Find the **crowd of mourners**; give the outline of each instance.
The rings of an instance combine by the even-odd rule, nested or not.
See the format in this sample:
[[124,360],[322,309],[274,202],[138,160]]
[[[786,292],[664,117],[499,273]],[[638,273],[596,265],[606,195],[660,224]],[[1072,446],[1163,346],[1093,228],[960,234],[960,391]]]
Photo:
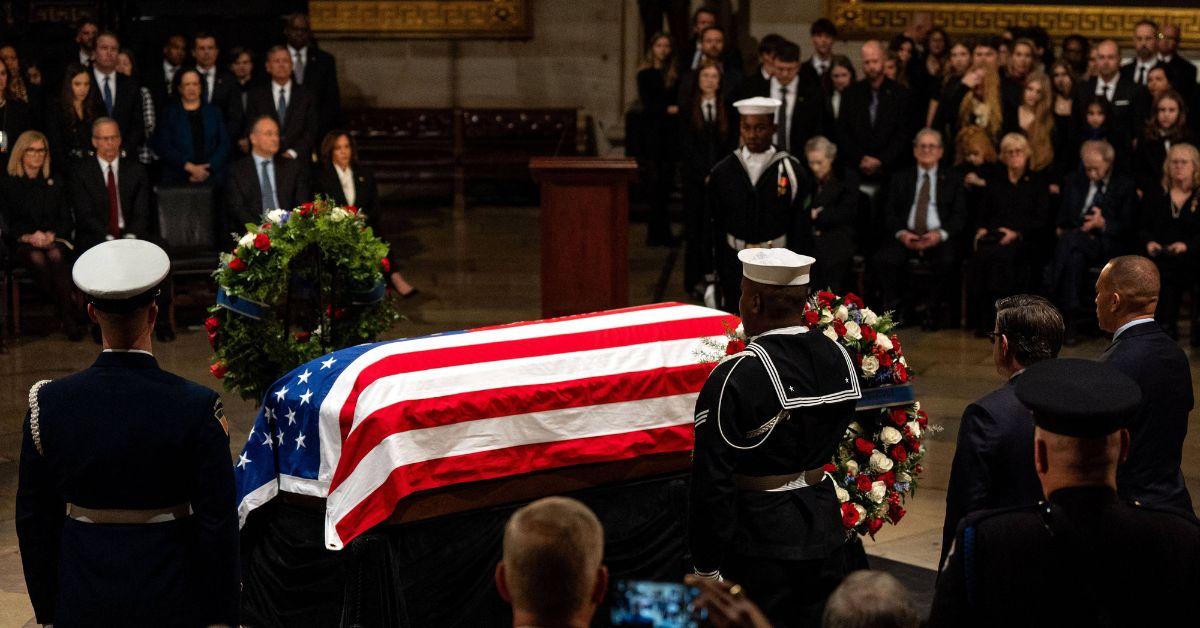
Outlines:
[[[716,10],[701,8],[693,15],[692,32],[686,44],[664,32],[651,37],[637,81],[645,126],[640,153],[650,181],[650,244],[672,243],[667,204],[677,180],[682,181],[686,290],[700,298],[712,266],[711,208],[704,183],[714,164],[740,146],[735,101],[757,95],[780,100],[774,147],[797,157],[815,181],[808,207],[812,220],[817,285],[843,291],[865,289],[878,303],[930,328],[966,323],[982,334],[992,329],[994,301],[1018,293],[1039,293],[1051,298],[1068,319],[1068,344],[1091,329],[1091,291],[1100,265],[1117,255],[1137,253],[1153,259],[1164,279],[1158,321],[1175,336],[1183,294],[1195,289],[1200,227],[1197,213],[1200,160],[1187,119],[1197,97],[1195,64],[1179,55],[1180,27],[1141,20],[1131,33],[1132,56],[1122,60],[1119,42],[1069,35],[1056,43],[1042,27],[1012,28],[995,35],[956,39],[920,17],[888,41],[863,42],[859,66],[834,51],[839,33],[826,18],[813,23],[807,48],[774,33],[759,38],[757,65],[745,68],[720,27]],[[929,208],[922,234],[915,234],[912,219],[918,202]]]

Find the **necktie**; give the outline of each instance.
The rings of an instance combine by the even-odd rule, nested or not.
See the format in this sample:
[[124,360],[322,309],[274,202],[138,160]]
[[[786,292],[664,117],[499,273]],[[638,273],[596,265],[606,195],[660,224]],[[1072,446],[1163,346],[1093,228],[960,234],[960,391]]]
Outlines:
[[113,115],[114,99],[110,84],[110,77],[106,76],[104,79],[103,94],[104,103],[109,116]]
[[817,68],[819,76],[823,76],[827,70],[827,64],[822,62],[818,64],[818,68]]
[[1139,65],[1138,70],[1136,81],[1139,84],[1145,84],[1145,75],[1146,73],[1145,66]]
[[302,85],[304,78],[305,62],[303,54],[298,50],[295,57],[294,71],[296,82]]
[[286,95],[286,90],[282,88],[279,91],[279,95],[277,105],[279,123],[281,127],[284,125],[287,104]]
[[871,95],[871,100],[869,104],[869,119],[872,127],[876,124],[877,112],[879,101],[879,94],[877,90],[872,90]]
[[212,70],[203,72],[202,76],[203,76],[202,88],[203,94],[203,102],[207,104],[211,102],[212,91],[210,84],[211,74]]
[[714,107],[712,103],[707,103],[705,106],[705,121],[712,123],[715,119],[715,114]]
[[781,99],[783,104],[779,109],[777,116],[778,120],[777,137],[777,145],[784,150],[789,150],[788,116],[787,114],[789,98],[789,93],[787,87],[781,86]]
[[120,236],[119,220],[119,202],[116,182],[111,163],[106,168],[107,172],[106,179],[106,183],[109,209],[109,217],[108,234],[115,238]]
[[269,161],[263,160],[261,164],[262,171],[261,182],[262,210],[267,211],[275,208],[275,195],[269,172]]
[[922,173],[921,182],[918,192],[917,197],[913,232],[919,235],[924,235],[928,230],[928,219],[930,196],[930,192],[929,173]]

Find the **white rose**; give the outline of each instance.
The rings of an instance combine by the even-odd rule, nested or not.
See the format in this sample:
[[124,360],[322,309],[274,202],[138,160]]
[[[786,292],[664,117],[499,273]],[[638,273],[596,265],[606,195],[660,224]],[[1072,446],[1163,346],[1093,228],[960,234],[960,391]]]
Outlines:
[[885,483],[881,481],[876,481],[871,484],[870,499],[876,503],[882,503],[886,496],[887,488]]
[[849,495],[848,491],[840,487],[835,487],[835,491],[840,503],[844,503],[849,501]]
[[893,344],[887,336],[883,334],[877,334],[876,339],[876,345],[880,348],[885,351],[889,351],[893,349]]
[[888,456],[876,450],[871,455],[869,460],[870,468],[874,471],[880,473],[884,473],[892,469],[894,463]]
[[913,407],[913,411],[916,412],[920,410],[921,409],[921,405],[919,401],[914,401]]
[[834,310],[833,316],[837,319],[844,322],[849,319],[849,313],[847,307],[844,305],[839,305],[835,311]]
[[921,427],[917,421],[910,421],[907,425],[911,433],[914,438],[921,438]]
[[740,322],[734,331],[734,336],[737,338],[745,338],[744,325]]
[[900,472],[897,476],[896,481],[898,482],[909,483],[912,479],[911,475],[906,472]]
[[836,332],[831,326],[827,326],[822,332],[826,337],[835,342],[839,340]]
[[878,370],[880,365],[878,359],[871,355],[864,357],[862,361],[861,367],[863,374],[869,377],[874,375]]
[[880,433],[880,438],[884,445],[889,446],[895,445],[901,441],[903,437],[900,431],[890,426],[885,426]]
[[853,321],[845,321],[846,337],[855,340],[861,340],[862,336],[861,329],[859,325]]
[[857,519],[859,523],[864,522],[867,514],[867,511],[861,505],[855,504],[854,507],[857,513],[858,517]]
[[845,463],[846,470],[849,475],[857,475],[859,471],[859,466],[857,462],[853,460],[850,460]]
[[873,311],[868,308],[864,308],[860,310],[863,324],[874,326],[878,321],[878,317]]
[[351,216],[349,212],[344,209],[340,207],[337,207],[332,210],[330,215],[330,219],[335,222],[343,220]]
[[824,324],[831,323],[833,319],[833,315],[829,309],[821,309],[820,312],[820,316],[819,323]]
[[238,247],[243,247],[252,246],[255,240],[256,234],[252,233],[247,233],[241,237],[238,243]]
[[277,224],[281,224],[282,218],[288,213],[282,209],[273,209],[268,212],[266,216],[267,220],[272,223]]
[[906,367],[908,366],[905,356],[901,356],[898,362]]

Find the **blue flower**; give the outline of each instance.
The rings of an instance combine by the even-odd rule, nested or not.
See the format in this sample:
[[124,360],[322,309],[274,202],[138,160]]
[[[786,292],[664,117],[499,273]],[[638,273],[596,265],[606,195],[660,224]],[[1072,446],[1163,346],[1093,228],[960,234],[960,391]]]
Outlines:
[[906,482],[896,482],[894,485],[895,490],[902,493],[909,491],[910,484]]

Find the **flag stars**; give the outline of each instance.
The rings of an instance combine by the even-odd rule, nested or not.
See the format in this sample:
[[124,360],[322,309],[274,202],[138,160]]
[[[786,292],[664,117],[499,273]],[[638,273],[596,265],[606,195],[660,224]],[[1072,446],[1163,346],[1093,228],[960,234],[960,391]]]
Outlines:
[[282,401],[286,395],[289,390],[285,385],[284,387],[275,393],[278,401]]
[[319,370],[331,369],[333,364],[337,361],[335,358],[330,357],[328,360],[322,361],[322,368]]
[[264,438],[262,444],[269,448],[273,448],[274,444],[273,437],[271,434],[267,433]]
[[305,372],[298,376],[298,384],[307,384],[308,380],[312,373],[306,368]]
[[252,439],[255,434],[255,431],[253,427],[252,427],[249,433],[247,438],[247,442],[248,442]]
[[239,460],[235,467],[244,469],[251,461],[244,453],[239,454]]
[[275,440],[277,445],[282,443],[283,437],[284,436],[282,432],[283,431],[277,431],[275,436]]
[[313,393],[312,393],[311,389],[307,389],[305,393],[299,396],[301,401],[300,405],[304,405],[309,403]]
[[305,448],[305,435],[301,433],[301,434],[297,436],[295,440],[296,442],[296,449]]
[[296,421],[295,418],[296,414],[294,409],[289,408],[285,416],[288,420],[288,425],[294,425]]

